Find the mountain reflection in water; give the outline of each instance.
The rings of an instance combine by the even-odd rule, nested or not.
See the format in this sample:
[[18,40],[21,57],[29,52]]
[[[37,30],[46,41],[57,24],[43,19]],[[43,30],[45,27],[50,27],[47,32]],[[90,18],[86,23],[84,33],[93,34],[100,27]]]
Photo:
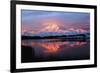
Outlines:
[[54,61],[69,60],[78,60],[89,59],[90,57],[90,46],[89,41],[70,41],[55,39],[48,39],[42,40],[42,39],[40,40],[22,40],[22,51],[21,49],[22,53],[22,62],[35,62],[50,61]]

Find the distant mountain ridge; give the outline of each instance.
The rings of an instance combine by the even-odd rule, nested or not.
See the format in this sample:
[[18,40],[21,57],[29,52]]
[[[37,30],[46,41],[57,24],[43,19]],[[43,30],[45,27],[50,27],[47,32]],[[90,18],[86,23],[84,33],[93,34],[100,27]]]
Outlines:
[[90,33],[77,34],[73,34],[69,33],[71,34],[60,33],[56,32],[58,33],[54,32],[48,32],[50,33],[46,32],[44,33],[35,34],[35,35],[27,33],[27,35],[22,35],[22,39],[71,39],[75,40],[79,39],[83,40],[84,39],[89,39],[90,37]]
[[[73,32],[67,33],[55,32],[44,32],[36,34],[29,33],[25,32],[25,33],[21,35],[23,36],[42,36],[40,37],[49,36],[54,36],[67,35],[77,35],[79,33]],[[85,34],[84,32],[83,34]]]

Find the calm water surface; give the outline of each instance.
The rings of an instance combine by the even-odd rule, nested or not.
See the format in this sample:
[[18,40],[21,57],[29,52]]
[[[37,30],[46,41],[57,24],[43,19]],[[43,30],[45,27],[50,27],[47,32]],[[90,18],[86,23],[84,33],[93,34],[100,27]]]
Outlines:
[[22,59],[22,62],[37,62],[50,61],[54,61],[69,60],[82,60],[89,59],[90,57],[90,45],[89,43],[91,42],[87,41],[70,41],[55,39],[46,39],[42,40],[42,39],[40,40],[22,40],[22,49],[21,47],[22,57],[21,55]]

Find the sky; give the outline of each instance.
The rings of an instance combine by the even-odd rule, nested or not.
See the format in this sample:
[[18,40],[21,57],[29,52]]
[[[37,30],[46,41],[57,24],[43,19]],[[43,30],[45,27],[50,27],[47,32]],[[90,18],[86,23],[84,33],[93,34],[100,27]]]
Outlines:
[[68,12],[52,11],[47,11],[31,10],[21,10],[21,24],[22,34],[25,35],[27,33],[33,34],[34,35],[44,33],[48,33],[52,32],[59,33],[69,34],[70,33],[89,33],[90,29],[90,15],[89,13],[79,12]]

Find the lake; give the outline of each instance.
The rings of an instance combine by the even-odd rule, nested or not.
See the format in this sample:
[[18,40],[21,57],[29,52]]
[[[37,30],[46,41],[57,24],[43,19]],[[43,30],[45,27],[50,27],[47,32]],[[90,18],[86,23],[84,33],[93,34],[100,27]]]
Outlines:
[[32,40],[22,40],[21,43],[22,41],[21,46],[21,55],[22,59],[21,57],[21,62],[26,62],[24,63],[29,62],[38,62],[53,61],[64,61],[64,60],[68,61],[71,60],[69,61],[74,60],[85,60],[90,59],[90,42],[89,40],[85,41],[80,41],[78,40],[74,41],[70,40],[72,41],[57,39],[38,39],[34,40],[30,39]]

